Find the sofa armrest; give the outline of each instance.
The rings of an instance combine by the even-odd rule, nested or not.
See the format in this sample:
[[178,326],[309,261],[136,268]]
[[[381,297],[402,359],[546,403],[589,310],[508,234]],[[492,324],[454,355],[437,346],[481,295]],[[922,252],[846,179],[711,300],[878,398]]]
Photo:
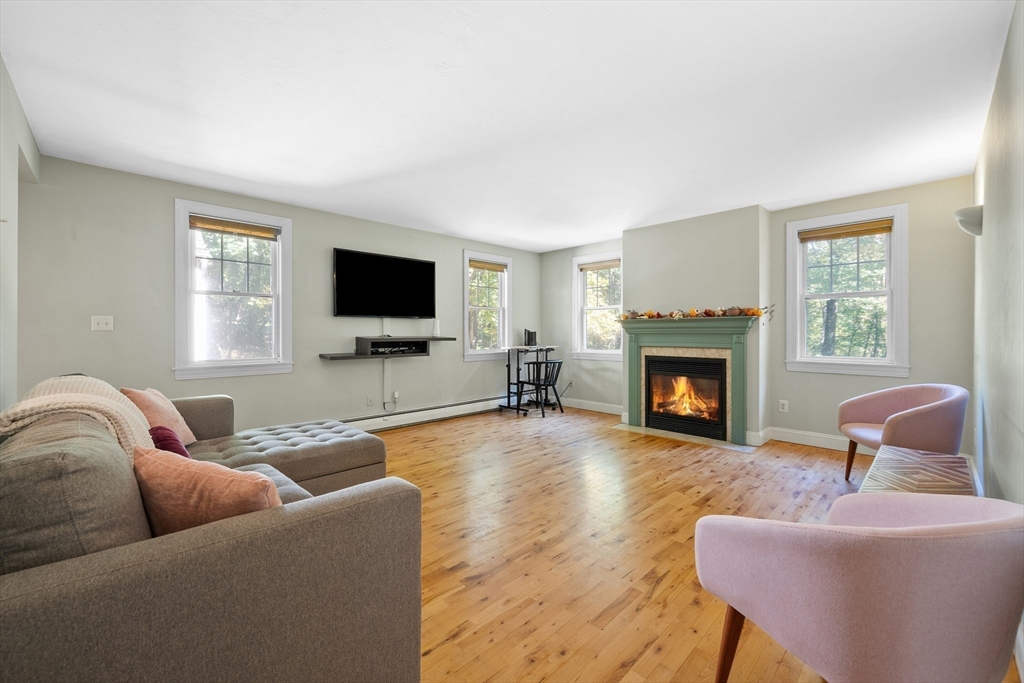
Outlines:
[[419,681],[420,656],[420,523],[421,497],[418,488],[400,479],[387,478],[295,503],[0,577],[0,668],[7,680],[30,681]]
[[180,398],[171,400],[195,436],[197,440],[204,440],[228,436],[234,434],[234,408],[233,399],[226,395],[211,395],[207,396]]

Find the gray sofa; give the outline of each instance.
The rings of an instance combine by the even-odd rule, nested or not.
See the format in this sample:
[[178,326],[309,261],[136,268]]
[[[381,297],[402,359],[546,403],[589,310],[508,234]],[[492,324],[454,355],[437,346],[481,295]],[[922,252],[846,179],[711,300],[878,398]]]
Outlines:
[[[418,681],[420,654],[420,491],[414,486],[397,478],[384,478],[313,497],[300,483],[334,485],[367,476],[376,462],[328,471],[301,462],[300,453],[323,460],[322,445],[335,439],[333,431],[288,426],[285,442],[296,441],[290,452],[271,438],[229,434],[230,399],[175,402],[201,443],[193,447],[197,456],[267,473],[276,482],[285,505],[158,537],[151,537],[130,459],[100,423],[85,415],[56,415],[39,421],[0,444],[0,680],[25,681]],[[374,444],[355,433],[345,443]],[[298,484],[286,475],[290,471],[302,478]]]

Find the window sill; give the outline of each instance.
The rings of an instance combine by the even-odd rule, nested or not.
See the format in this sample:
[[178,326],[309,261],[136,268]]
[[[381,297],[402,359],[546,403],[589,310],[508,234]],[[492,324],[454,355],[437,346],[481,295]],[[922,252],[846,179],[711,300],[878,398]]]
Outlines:
[[574,351],[571,356],[575,360],[610,361],[613,362],[622,362],[622,352],[607,353],[588,351],[582,352]]
[[495,351],[497,352],[464,353],[464,362],[492,361],[499,360],[507,360],[507,352],[503,351]]
[[292,373],[293,362],[260,362],[258,363],[245,363],[218,365],[190,366],[174,368],[175,379],[180,380],[227,377]]
[[910,365],[902,365],[891,362],[861,362],[854,360],[821,360],[799,359],[799,360],[786,360],[787,371],[873,376],[896,377],[909,377]]

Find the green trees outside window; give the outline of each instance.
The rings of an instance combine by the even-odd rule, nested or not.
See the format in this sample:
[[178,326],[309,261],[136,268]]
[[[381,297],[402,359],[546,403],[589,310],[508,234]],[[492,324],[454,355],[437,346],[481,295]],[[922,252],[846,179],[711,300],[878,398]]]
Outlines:
[[888,327],[891,296],[889,278],[887,273],[889,233],[805,242],[806,284],[805,300],[806,312],[806,355],[812,357],[884,358],[888,356]]
[[505,273],[488,267],[476,267],[471,264],[469,268],[469,299],[468,322],[469,349],[476,351],[495,350],[501,348],[502,330],[502,313],[504,297],[503,292]]
[[622,333],[620,322],[622,286],[620,264],[608,267],[593,269],[588,269],[584,266],[581,270],[583,289],[583,349],[589,351],[621,351]]
[[193,359],[198,361],[267,359],[275,357],[273,270],[274,241],[266,239],[213,231],[193,229],[194,284],[192,305],[193,327]]

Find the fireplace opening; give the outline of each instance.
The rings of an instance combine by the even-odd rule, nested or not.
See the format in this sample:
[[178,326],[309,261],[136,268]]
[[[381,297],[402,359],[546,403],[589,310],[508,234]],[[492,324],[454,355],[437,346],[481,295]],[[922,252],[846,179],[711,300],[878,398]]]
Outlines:
[[726,364],[724,359],[646,356],[646,426],[661,429],[722,440],[727,440],[726,399]]

